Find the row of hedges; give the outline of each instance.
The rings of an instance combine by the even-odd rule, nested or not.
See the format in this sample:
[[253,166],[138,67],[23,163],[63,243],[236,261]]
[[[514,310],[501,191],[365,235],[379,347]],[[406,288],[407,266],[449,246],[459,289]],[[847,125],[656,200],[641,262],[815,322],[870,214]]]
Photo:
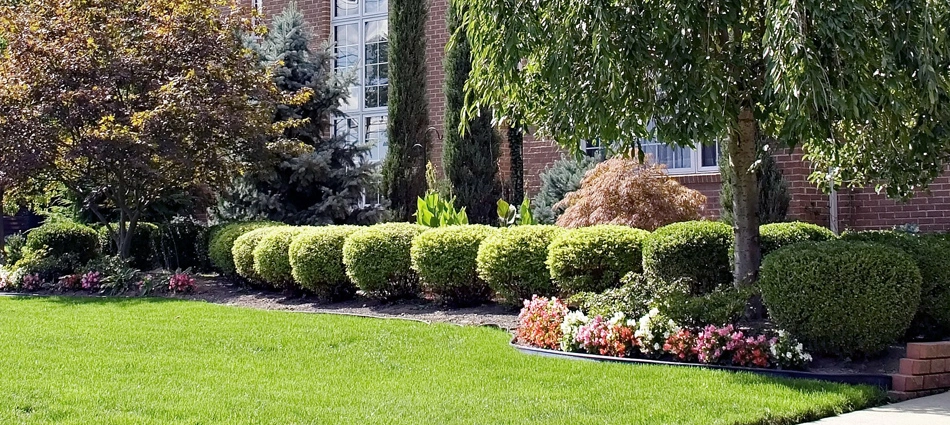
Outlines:
[[[731,244],[731,230],[727,225],[713,222],[686,222],[663,227],[652,233],[624,226],[606,225],[575,229],[538,225],[499,229],[481,225],[453,226],[431,229],[407,223],[392,223],[366,227],[335,226],[319,227],[290,227],[268,222],[235,223],[214,230],[209,247],[211,260],[222,272],[231,273],[278,288],[295,286],[328,298],[348,297],[358,288],[371,296],[390,298],[429,292],[453,304],[471,304],[488,300],[495,293],[514,304],[537,295],[549,296],[602,291],[622,286],[627,274],[646,275],[659,282],[688,282],[688,296],[706,296],[730,285],[729,251]],[[771,246],[783,246],[802,239],[820,239],[826,236],[819,227],[799,222],[763,226],[763,233],[769,235]]]

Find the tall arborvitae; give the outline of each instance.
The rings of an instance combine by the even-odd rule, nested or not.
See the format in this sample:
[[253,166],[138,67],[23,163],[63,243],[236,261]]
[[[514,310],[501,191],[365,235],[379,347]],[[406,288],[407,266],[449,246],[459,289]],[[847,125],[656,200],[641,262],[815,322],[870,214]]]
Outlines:
[[[468,122],[464,133],[460,133],[461,112],[464,105],[464,86],[471,70],[470,47],[462,31],[456,35],[455,42],[447,52],[444,62],[446,78],[444,90],[446,98],[445,133],[443,144],[443,165],[445,173],[452,185],[452,193],[457,197],[456,206],[465,207],[470,221],[474,223],[489,224],[497,221],[497,201],[500,195],[500,186],[497,176],[500,145],[500,137],[492,124],[492,119],[489,111],[483,110],[480,116]],[[454,34],[459,25],[461,0],[450,0],[447,18],[447,27],[450,34]]]
[[523,135],[523,131],[517,122],[510,122],[508,132],[508,142],[510,157],[510,184],[512,193],[511,200],[513,204],[517,205],[521,204],[525,196],[524,187]]
[[389,74],[388,125],[389,149],[383,168],[383,190],[390,203],[394,220],[410,221],[416,209],[416,198],[424,196],[426,189],[425,173],[429,143],[428,103],[426,93],[426,41],[425,28],[428,12],[426,0],[389,0]]
[[327,42],[318,51],[311,51],[304,17],[292,1],[283,12],[275,17],[266,36],[261,39],[248,38],[248,45],[259,54],[263,65],[273,69],[273,77],[279,90],[292,94],[309,89],[314,93],[308,102],[297,105],[280,104],[275,114],[275,122],[297,119],[308,119],[304,124],[285,130],[283,135],[271,143],[275,166],[247,173],[236,179],[230,191],[222,196],[218,210],[220,217],[227,219],[268,219],[294,224],[354,224],[374,222],[379,211],[377,206],[363,206],[363,191],[378,183],[378,167],[363,161],[371,147],[363,143],[348,141],[331,130],[334,118],[340,114],[339,108],[348,95],[348,87],[353,84],[353,76],[340,76],[333,72],[333,51]]
[[[786,221],[790,200],[788,189],[788,184],[764,142],[760,139],[759,143],[758,156],[759,162],[756,174],[759,186],[759,204],[758,208],[759,222],[763,224],[782,222]],[[729,224],[733,224],[734,214],[732,183],[735,175],[728,158],[728,153],[723,151],[719,160],[719,164],[722,186],[720,194],[721,220]]]

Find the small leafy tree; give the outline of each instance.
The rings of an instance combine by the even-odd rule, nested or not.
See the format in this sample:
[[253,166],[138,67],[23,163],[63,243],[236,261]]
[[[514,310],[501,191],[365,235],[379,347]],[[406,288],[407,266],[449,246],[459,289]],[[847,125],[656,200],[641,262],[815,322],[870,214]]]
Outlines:
[[110,232],[121,256],[128,259],[132,237],[144,211],[154,202],[197,186],[217,186],[228,181],[235,171],[249,166],[262,154],[266,137],[271,131],[271,113],[279,95],[269,78],[243,46],[240,34],[254,31],[249,14],[235,3],[222,0],[33,0],[0,10],[0,36],[8,41],[0,66],[0,103],[8,114],[31,118],[12,122],[5,131],[16,132],[42,149],[48,149],[55,160],[48,177],[77,195],[105,225],[111,220],[101,211],[105,208],[118,210],[118,226]]
[[570,228],[585,227],[606,224],[624,225],[651,231],[668,224],[699,219],[707,198],[699,192],[681,185],[666,174],[664,165],[641,164],[638,160],[615,157],[599,164],[583,179],[580,189],[570,193],[557,206],[565,207],[565,212],[557,219],[557,225]]
[[342,114],[338,109],[348,96],[348,88],[353,82],[353,74],[339,75],[333,72],[333,52],[329,44],[324,44],[319,50],[311,51],[306,21],[295,2],[291,2],[282,13],[274,17],[270,30],[261,39],[248,39],[249,46],[260,55],[262,64],[270,70],[276,86],[290,97],[307,91],[314,94],[301,104],[278,104],[273,119],[278,124],[301,121],[271,139],[270,152],[275,166],[250,170],[237,178],[220,200],[219,215],[226,219],[256,220],[263,219],[294,224],[359,224],[375,222],[379,212],[378,206],[364,206],[362,200],[366,188],[377,185],[377,166],[364,160],[371,146],[352,141],[331,132],[332,120]]
[[424,195],[426,189],[425,170],[429,145],[428,101],[426,94],[426,40],[425,27],[428,17],[428,8],[425,0],[389,0],[389,72],[388,129],[389,149],[382,170],[383,190],[390,204],[393,217],[401,221],[409,221],[412,216],[416,200]]
[[[500,137],[493,125],[490,111],[487,110],[467,123],[468,131],[462,135],[458,132],[464,101],[464,85],[471,69],[470,50],[467,40],[460,36],[457,41],[448,48],[445,59],[445,70],[446,78],[444,90],[446,97],[445,128],[445,137],[443,141],[443,164],[446,175],[450,181],[460,206],[466,208],[473,223],[490,224],[495,220],[494,201],[500,196],[501,188],[498,178],[498,158],[500,151]],[[453,32],[459,27],[461,0],[450,0],[447,21],[448,31]]]
[[[759,158],[756,170],[756,177],[759,182],[759,219],[761,224],[777,223],[786,221],[791,198],[788,189],[788,184],[771,153],[770,147],[759,149]],[[719,168],[722,181],[720,196],[721,217],[722,221],[730,225],[734,223],[733,198],[733,190],[735,174],[728,159],[728,154],[724,152],[719,162]]]

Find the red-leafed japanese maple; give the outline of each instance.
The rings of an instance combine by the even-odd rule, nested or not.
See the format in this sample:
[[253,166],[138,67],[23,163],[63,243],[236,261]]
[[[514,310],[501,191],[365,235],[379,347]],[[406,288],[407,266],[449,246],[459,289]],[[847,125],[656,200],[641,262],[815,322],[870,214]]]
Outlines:
[[4,164],[29,160],[27,146],[35,146],[55,159],[46,177],[74,194],[105,223],[104,209],[115,210],[119,217],[119,227],[111,233],[123,258],[128,256],[132,237],[143,211],[156,201],[194,187],[224,183],[262,153],[271,124],[278,93],[267,71],[261,68],[257,58],[242,44],[242,35],[255,32],[250,14],[231,0],[35,0],[0,9],[0,39],[6,40],[0,61],[0,108],[4,115],[23,118],[4,120],[0,129],[5,144],[14,144],[15,160],[3,159]]
[[573,228],[605,224],[625,225],[650,231],[670,223],[700,219],[707,198],[699,192],[681,185],[674,179],[668,176],[663,166],[640,163],[635,159],[613,158],[598,165],[585,176],[578,191],[569,193],[558,205],[566,208],[565,213],[556,221],[559,226]]

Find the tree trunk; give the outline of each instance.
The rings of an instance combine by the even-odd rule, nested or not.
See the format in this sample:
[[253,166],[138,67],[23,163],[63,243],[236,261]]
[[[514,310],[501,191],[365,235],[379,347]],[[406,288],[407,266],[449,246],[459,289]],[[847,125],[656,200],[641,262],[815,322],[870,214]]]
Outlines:
[[[756,282],[761,260],[758,207],[758,183],[755,171],[752,169],[757,157],[757,146],[758,128],[751,109],[744,106],[740,112],[738,130],[730,137],[728,146],[729,158],[735,174],[733,203],[734,207],[734,236],[735,267],[734,282],[737,287],[747,286]],[[752,305],[754,310],[759,306]]]
[[511,204],[515,205],[520,205],[524,198],[524,181],[523,144],[523,134],[522,130],[517,122],[511,122],[508,132],[508,140],[510,155],[510,175],[512,194]]

